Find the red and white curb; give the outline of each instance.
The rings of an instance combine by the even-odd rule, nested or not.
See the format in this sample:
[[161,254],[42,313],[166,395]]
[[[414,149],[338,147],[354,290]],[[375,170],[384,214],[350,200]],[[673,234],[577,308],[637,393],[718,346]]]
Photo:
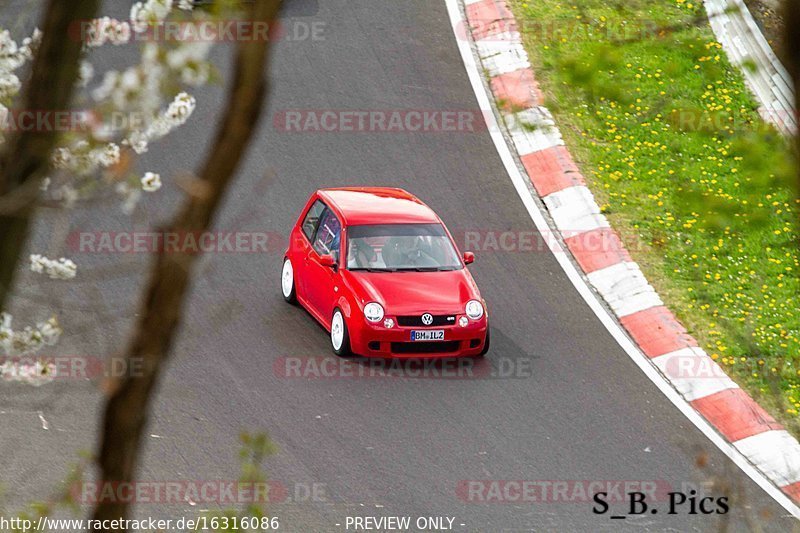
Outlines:
[[[494,105],[505,123],[507,134],[504,147],[501,134],[492,133],[496,146],[522,199],[538,227],[547,224],[516,178],[526,174],[531,186],[526,188],[541,199],[554,226],[583,274],[583,280],[577,279],[575,268],[558,256],[560,245],[555,245],[558,260],[585,300],[629,354],[632,340],[638,354],[634,359],[676,406],[739,466],[796,517],[800,518],[800,444],[726,374],[664,305],[600,210],[570,154],[550,113],[542,104],[542,96],[511,12],[504,0],[446,0],[454,31],[479,102],[484,98],[484,86],[475,76],[480,71],[473,54],[478,56],[494,99]],[[581,282],[592,286],[627,333],[627,340],[590,298]],[[516,155],[517,161],[510,162],[509,151]],[[648,359],[651,368],[641,361],[643,355]]]

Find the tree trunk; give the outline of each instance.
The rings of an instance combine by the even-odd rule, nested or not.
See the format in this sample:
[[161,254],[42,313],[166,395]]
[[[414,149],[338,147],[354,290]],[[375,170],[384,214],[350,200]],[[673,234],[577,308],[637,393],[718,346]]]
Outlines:
[[[165,253],[161,249],[155,259],[137,327],[126,353],[128,360],[142,361],[142,371],[124,377],[116,385],[106,405],[98,459],[102,482],[113,485],[133,480],[153,391],[169,353],[174,334],[179,324],[196,254],[188,253]],[[253,134],[263,106],[266,90],[265,69],[268,57],[268,42],[242,41],[237,46],[235,72],[226,108],[216,135],[215,143],[199,175],[198,193],[190,196],[187,203],[170,225],[163,231],[183,234],[188,232],[199,233],[207,230]],[[262,0],[248,5],[246,16],[248,20],[266,22],[271,26],[280,8],[281,0]],[[127,502],[99,501],[94,510],[94,518],[100,520],[125,518],[129,511]]]
[[[18,132],[8,139],[0,156],[0,196],[3,200],[3,208],[0,212],[0,310],[3,309],[12,285],[14,273],[26,241],[29,222],[38,196],[39,182],[50,169],[50,156],[59,134],[50,127]],[[95,18],[100,0],[50,0],[42,22],[42,40],[33,62],[30,78],[24,89],[23,110],[64,111],[70,104],[75,83],[78,77],[82,43],[75,32],[70,31],[79,25],[80,21]]]

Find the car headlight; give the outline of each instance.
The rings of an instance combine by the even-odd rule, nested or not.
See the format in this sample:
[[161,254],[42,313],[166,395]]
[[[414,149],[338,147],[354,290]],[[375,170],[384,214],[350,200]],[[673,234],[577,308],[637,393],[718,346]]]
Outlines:
[[364,308],[364,314],[366,318],[369,322],[378,322],[382,320],[384,316],[384,310],[382,306],[378,303],[374,302],[369,302]]
[[484,312],[483,306],[480,301],[476,300],[470,300],[466,305],[465,312],[468,317],[474,320],[478,320],[483,316]]

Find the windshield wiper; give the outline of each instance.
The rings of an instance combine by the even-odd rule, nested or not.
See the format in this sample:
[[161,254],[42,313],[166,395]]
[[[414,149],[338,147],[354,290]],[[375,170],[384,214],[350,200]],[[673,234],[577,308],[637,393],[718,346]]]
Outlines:
[[394,272],[398,269],[390,268],[383,268],[361,267],[356,267],[354,268],[349,268],[348,270],[353,271],[357,271],[378,272]]

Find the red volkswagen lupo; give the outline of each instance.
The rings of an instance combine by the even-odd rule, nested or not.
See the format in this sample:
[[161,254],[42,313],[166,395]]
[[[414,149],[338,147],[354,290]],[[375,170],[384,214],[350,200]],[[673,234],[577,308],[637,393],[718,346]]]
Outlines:
[[379,357],[444,357],[485,355],[489,348],[489,332],[486,306],[471,275],[465,266],[475,260],[472,253],[459,254],[450,234],[436,213],[414,196],[400,188],[323,188],[312,195],[292,231],[282,267],[281,288],[285,300],[299,303],[329,331],[333,351],[339,356],[356,355]]

